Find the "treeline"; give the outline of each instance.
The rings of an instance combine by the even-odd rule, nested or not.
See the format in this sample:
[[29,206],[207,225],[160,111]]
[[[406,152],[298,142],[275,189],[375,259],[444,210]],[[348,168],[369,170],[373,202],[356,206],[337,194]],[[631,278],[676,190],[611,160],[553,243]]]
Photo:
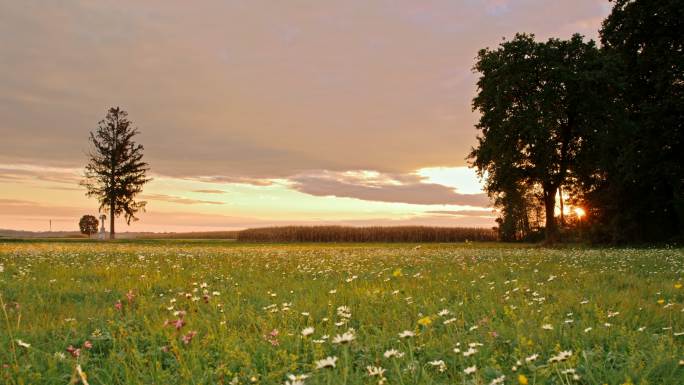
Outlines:
[[331,226],[287,226],[285,227],[275,227],[255,228],[243,230],[237,233],[237,241],[242,242],[453,242],[476,241],[497,241],[497,234],[495,230],[484,228],[430,227],[426,226],[366,227]]
[[[480,74],[477,84],[478,92],[472,107],[480,113],[478,143],[468,158],[485,180],[485,188],[499,210],[499,232],[502,240],[519,240],[543,234],[548,242],[556,241],[569,231],[582,238],[598,242],[670,242],[684,239],[684,20],[684,3],[680,0],[614,0],[611,14],[601,23],[600,45],[577,34],[568,40],[554,38],[538,42],[532,34],[520,34],[492,49],[486,48],[479,51],[474,69]],[[570,221],[558,215],[556,210],[564,204],[582,208],[581,215]]]

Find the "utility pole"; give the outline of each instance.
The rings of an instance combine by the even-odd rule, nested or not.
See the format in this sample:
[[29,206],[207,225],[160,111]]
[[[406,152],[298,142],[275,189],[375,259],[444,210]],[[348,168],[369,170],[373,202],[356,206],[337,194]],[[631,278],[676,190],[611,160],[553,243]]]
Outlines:
[[52,223],[50,222],[52,222],[50,218],[49,223],[49,227],[51,233],[52,231]]

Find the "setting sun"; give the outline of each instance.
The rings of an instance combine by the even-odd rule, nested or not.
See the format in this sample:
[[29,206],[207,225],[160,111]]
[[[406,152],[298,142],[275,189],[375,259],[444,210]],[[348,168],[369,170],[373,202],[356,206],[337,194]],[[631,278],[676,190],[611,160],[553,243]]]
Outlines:
[[586,214],[585,210],[583,208],[579,207],[575,207],[574,210],[573,210],[577,217],[580,218],[584,217]]

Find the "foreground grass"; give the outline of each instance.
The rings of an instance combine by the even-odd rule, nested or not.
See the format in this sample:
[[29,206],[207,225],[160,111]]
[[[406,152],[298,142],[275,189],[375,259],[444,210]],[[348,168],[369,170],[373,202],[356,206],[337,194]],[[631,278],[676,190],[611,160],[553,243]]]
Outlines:
[[[85,382],[92,384],[364,384],[683,384],[684,376],[684,252],[680,249],[552,249],[447,245],[274,245],[247,245],[231,243],[170,241],[109,243],[73,242],[36,242],[0,243],[0,378],[7,384],[61,384]],[[336,366],[317,369],[329,356]],[[291,378],[287,375],[308,375],[306,379]]]

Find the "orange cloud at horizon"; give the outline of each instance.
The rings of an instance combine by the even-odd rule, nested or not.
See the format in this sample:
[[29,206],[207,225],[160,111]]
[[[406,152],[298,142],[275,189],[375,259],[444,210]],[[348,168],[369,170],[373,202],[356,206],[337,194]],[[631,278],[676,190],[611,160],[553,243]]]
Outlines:
[[[317,172],[304,181],[300,175],[288,179],[232,182],[185,179],[156,175],[139,198],[148,201],[147,212],[139,214],[140,221],[127,226],[121,217],[117,221],[117,231],[144,231],[167,232],[228,230],[262,226],[334,224],[358,226],[377,225],[417,225],[490,227],[493,223],[493,213],[485,207],[489,202],[482,193],[475,191],[463,194],[416,174],[387,175],[366,171],[350,173]],[[77,169],[44,168],[20,165],[0,165],[0,228],[39,231],[49,230],[50,222],[53,230],[73,231],[77,229],[78,218],[86,214],[97,215],[97,201],[84,196],[85,190],[78,185],[81,171]],[[478,183],[471,171],[470,179],[462,172],[461,184],[473,186]],[[316,192],[307,192],[302,183],[316,187]],[[318,175],[324,175],[322,184],[316,179]]]

